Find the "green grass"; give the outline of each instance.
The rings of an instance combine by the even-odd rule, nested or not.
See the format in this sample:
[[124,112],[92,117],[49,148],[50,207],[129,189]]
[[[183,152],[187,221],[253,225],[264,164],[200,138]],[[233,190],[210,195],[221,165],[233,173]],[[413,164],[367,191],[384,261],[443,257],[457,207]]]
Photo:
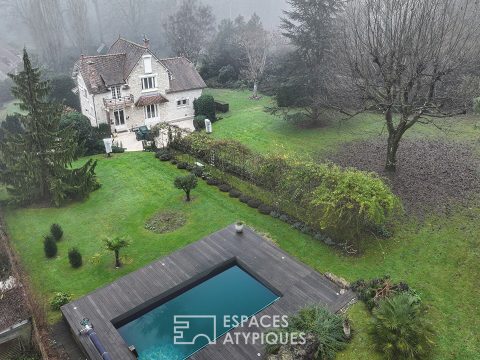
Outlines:
[[[480,351],[480,339],[477,332],[480,327],[480,292],[478,284],[480,273],[478,262],[480,255],[480,209],[476,207],[456,209],[449,217],[433,215],[421,223],[411,219],[399,225],[392,239],[373,243],[362,257],[347,257],[299,232],[278,220],[263,215],[203,182],[193,191],[194,201],[189,204],[184,202],[182,192],[173,188],[173,178],[184,173],[167,163],[160,162],[148,153],[127,153],[108,159],[100,156],[97,171],[102,187],[84,202],[71,204],[61,209],[50,208],[6,209],[6,221],[13,243],[29,273],[38,292],[50,299],[56,291],[67,291],[77,298],[126,274],[230,224],[239,219],[261,232],[268,233],[283,249],[320,272],[332,272],[351,281],[361,278],[367,279],[388,274],[396,281],[405,281],[415,288],[430,307],[430,317],[438,333],[435,359],[474,359]],[[251,93],[227,90],[207,90],[217,98],[230,103],[231,111],[220,121],[214,124],[214,136],[218,138],[234,138],[263,153],[280,152],[307,157],[314,157],[337,148],[347,141],[384,136],[382,119],[379,115],[365,114],[345,122],[331,122],[319,129],[296,129],[279,118],[264,112],[264,107],[271,104],[271,98],[265,97],[259,101],[253,101],[248,98]],[[337,357],[340,359],[381,359],[373,350],[373,342],[369,334],[371,326],[369,313],[363,304],[357,304],[348,311],[353,322],[355,336],[348,348]],[[471,141],[480,138],[480,130],[474,126],[477,120],[473,117],[459,117],[446,122],[447,134],[431,126],[418,125],[415,132],[408,133],[407,137],[444,137],[461,141]],[[144,229],[144,222],[160,210],[181,211],[187,219],[186,225],[171,233],[158,235]],[[108,236],[128,236],[134,243],[124,251],[125,266],[118,270],[113,269],[113,255],[102,251],[102,240]],[[59,256],[52,260],[45,259],[41,240],[53,222],[61,223],[66,236],[59,244]],[[73,246],[79,247],[84,259],[84,266],[77,270],[70,269],[66,252]],[[89,260],[97,253],[103,254],[97,264]],[[59,319],[59,312],[50,312],[51,321]],[[233,185],[241,189],[247,185],[238,182]],[[0,200],[7,195],[1,189]]]
[[[393,239],[376,243],[361,257],[346,257],[279,221],[263,215],[203,182],[193,193],[194,200],[191,204],[183,202],[183,194],[172,186],[174,178],[183,173],[170,164],[157,161],[150,153],[128,153],[108,159],[99,156],[98,176],[103,186],[84,202],[71,204],[61,209],[51,208],[6,209],[6,218],[9,234],[38,291],[50,298],[56,291],[67,291],[77,298],[126,274],[230,224],[240,218],[261,232],[267,233],[286,251],[321,272],[333,272],[350,280],[391,274],[395,281],[404,280],[418,290],[425,302],[431,305],[431,316],[438,332],[438,344],[435,359],[473,359],[480,351],[480,345],[477,332],[480,327],[478,279],[480,275],[478,260],[480,244],[479,209],[466,209],[449,218],[431,218],[425,224],[407,223],[400,228]],[[362,305],[358,303],[350,312],[356,331],[355,339],[346,351],[338,356],[342,359],[375,359],[372,342],[368,335],[369,317]],[[188,221],[185,226],[169,234],[157,235],[144,229],[144,223],[153,214],[162,209],[184,212]],[[92,256],[102,251],[102,239],[107,236],[129,236],[134,243],[122,253],[126,256],[126,265],[118,271],[113,268],[113,256],[105,253],[98,265],[89,262]],[[42,236],[48,232],[50,223],[61,223],[66,236],[59,244],[59,257],[48,261],[43,255]],[[80,270],[71,269],[68,263],[67,250],[74,246],[78,247],[84,256],[85,264]],[[59,318],[59,314],[52,312],[50,316],[52,321]]]
[[[314,129],[299,129],[287,123],[280,117],[272,115],[264,111],[266,106],[272,106],[273,102],[270,97],[263,97],[260,101],[249,100],[250,92],[219,89],[208,89],[206,93],[213,95],[216,99],[230,103],[230,112],[226,114],[220,114],[224,119],[214,124],[213,135],[219,138],[235,139],[246,144],[253,149],[265,153],[276,153],[280,152],[300,155],[309,157],[333,151],[346,142],[377,137],[384,138],[386,134],[383,118],[379,115],[367,113],[359,115],[349,120],[339,121],[330,120],[322,127]],[[475,127],[478,121],[477,117],[467,116],[443,120],[439,124],[442,130],[430,125],[417,124],[414,129],[406,133],[406,138],[427,136],[434,137],[444,137],[461,141],[466,140],[478,140],[480,136],[480,127]]]

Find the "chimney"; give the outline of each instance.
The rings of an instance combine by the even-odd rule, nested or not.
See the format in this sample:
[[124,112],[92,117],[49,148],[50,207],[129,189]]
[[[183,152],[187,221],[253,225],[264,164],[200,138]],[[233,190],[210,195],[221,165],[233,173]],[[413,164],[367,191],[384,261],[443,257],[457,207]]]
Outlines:
[[149,40],[146,36],[145,34],[144,36],[144,40],[143,38],[144,44],[144,46],[147,48],[149,48]]

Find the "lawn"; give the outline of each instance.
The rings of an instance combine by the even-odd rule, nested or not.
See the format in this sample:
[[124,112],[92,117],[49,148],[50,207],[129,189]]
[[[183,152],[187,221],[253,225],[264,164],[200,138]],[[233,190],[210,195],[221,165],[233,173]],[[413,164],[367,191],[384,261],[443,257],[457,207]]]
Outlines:
[[[230,103],[230,112],[226,114],[218,114],[224,119],[214,124],[213,135],[219,138],[235,139],[246,144],[253,149],[265,153],[281,152],[298,154],[304,157],[317,157],[336,150],[345,142],[378,137],[384,139],[386,131],[383,119],[380,115],[365,113],[348,120],[338,121],[331,120],[326,122],[325,126],[314,129],[299,129],[287,123],[280,117],[272,115],[264,111],[265,107],[274,105],[272,99],[266,96],[257,101],[248,99],[252,92],[221,89],[208,89],[206,93],[213,95],[216,99]],[[442,120],[440,124],[441,130],[432,126],[420,124],[416,125],[415,130],[407,133],[405,138],[420,138],[426,136],[440,138],[455,139],[461,141],[479,139],[478,118],[466,116]]]
[[[425,302],[431,305],[430,315],[438,332],[438,344],[435,359],[474,359],[480,352],[480,342],[477,332],[480,327],[478,279],[480,275],[478,264],[480,240],[480,212],[477,208],[463,209],[449,218],[432,217],[422,224],[412,220],[402,226],[391,240],[374,242],[363,257],[346,257],[279,221],[263,215],[202,182],[193,193],[193,203],[185,203],[181,192],[173,188],[173,179],[183,173],[170,164],[158,161],[149,153],[128,153],[108,159],[100,156],[97,173],[102,187],[87,200],[58,209],[52,208],[6,209],[6,219],[10,236],[38,291],[48,297],[59,291],[65,291],[79,297],[155,260],[230,224],[240,218],[262,233],[267,233],[286,251],[321,272],[333,272],[352,281],[361,278],[370,278],[390,273],[395,281],[404,280],[418,290]],[[369,318],[362,304],[357,304],[349,311],[357,330],[355,338],[347,350],[339,355],[340,359],[376,359],[368,334]],[[185,226],[169,234],[157,235],[144,229],[145,220],[162,208],[182,211],[188,220]],[[126,265],[118,271],[113,268],[113,256],[102,251],[102,239],[108,236],[128,236],[133,244],[124,251]],[[41,239],[53,222],[61,223],[66,236],[59,244],[59,256],[51,261],[44,258]],[[71,246],[78,246],[84,257],[85,265],[79,270],[70,269],[66,255]],[[99,263],[91,263],[92,256],[99,253],[103,254]],[[59,313],[51,312],[50,317],[52,321],[59,319]]]

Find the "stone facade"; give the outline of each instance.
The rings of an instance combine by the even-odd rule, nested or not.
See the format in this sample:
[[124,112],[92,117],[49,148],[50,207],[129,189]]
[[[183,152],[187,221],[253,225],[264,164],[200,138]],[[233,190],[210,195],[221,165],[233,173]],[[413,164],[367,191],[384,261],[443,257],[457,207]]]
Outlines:
[[[201,96],[204,85],[203,81],[188,60],[182,58],[164,59],[159,59],[146,47],[125,41],[125,43],[144,50],[143,55],[139,56],[133,68],[126,76],[124,83],[110,86],[106,84],[100,92],[92,90],[92,83],[99,78],[103,79],[101,67],[95,65],[95,60],[102,61],[107,58],[93,57],[81,58],[80,62],[87,61],[83,72],[79,71],[76,75],[82,113],[89,118],[93,127],[105,123],[110,124],[113,132],[127,131],[143,125],[150,127],[161,122],[179,122],[193,119],[194,115],[193,103],[195,99]],[[138,104],[139,99],[152,99],[153,95],[163,100],[147,107]],[[154,88],[143,89],[152,85],[142,86],[143,81],[154,76]],[[175,68],[176,74],[165,66],[172,62],[177,66],[181,64],[185,70]],[[178,80],[182,82],[182,91],[171,91],[172,87],[178,86],[179,82],[172,83],[176,80],[175,76],[179,76]],[[185,86],[185,80],[190,79],[184,74],[191,74],[195,72],[193,77],[192,86]],[[111,62],[117,60],[110,60],[108,71],[112,68]],[[112,88],[116,89],[113,95]]]

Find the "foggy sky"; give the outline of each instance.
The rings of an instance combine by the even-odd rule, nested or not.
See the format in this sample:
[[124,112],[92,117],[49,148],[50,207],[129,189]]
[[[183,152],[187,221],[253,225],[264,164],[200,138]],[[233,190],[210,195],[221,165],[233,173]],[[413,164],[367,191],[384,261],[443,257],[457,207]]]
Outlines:
[[[223,18],[235,18],[240,14],[248,18],[255,12],[260,16],[265,26],[270,29],[277,28],[282,14],[282,10],[286,8],[286,0],[199,0],[199,1],[212,7],[218,24]],[[0,0],[0,44],[9,44],[16,48],[20,49],[25,46],[34,48],[35,46],[21,19],[13,14],[8,8],[8,4],[17,1],[29,1],[27,0]],[[119,20],[120,16],[118,8],[115,4],[115,0],[98,0],[101,7],[102,16],[102,21],[106,35],[105,39],[107,43],[113,40],[119,35],[130,37],[123,21]],[[146,4],[154,2],[151,11],[161,13],[161,8],[163,3],[168,2],[169,5],[181,2],[181,0],[136,0]],[[94,8],[91,0],[88,0],[89,6],[89,27],[94,38],[97,28]],[[150,36],[155,39],[155,29],[149,32],[148,26],[146,29],[141,29],[142,32],[154,33]],[[140,32],[135,35],[134,41],[140,41]],[[33,0],[36,1],[45,1],[43,0]],[[93,42],[99,42],[94,39]],[[161,24],[157,23],[160,28]]]

